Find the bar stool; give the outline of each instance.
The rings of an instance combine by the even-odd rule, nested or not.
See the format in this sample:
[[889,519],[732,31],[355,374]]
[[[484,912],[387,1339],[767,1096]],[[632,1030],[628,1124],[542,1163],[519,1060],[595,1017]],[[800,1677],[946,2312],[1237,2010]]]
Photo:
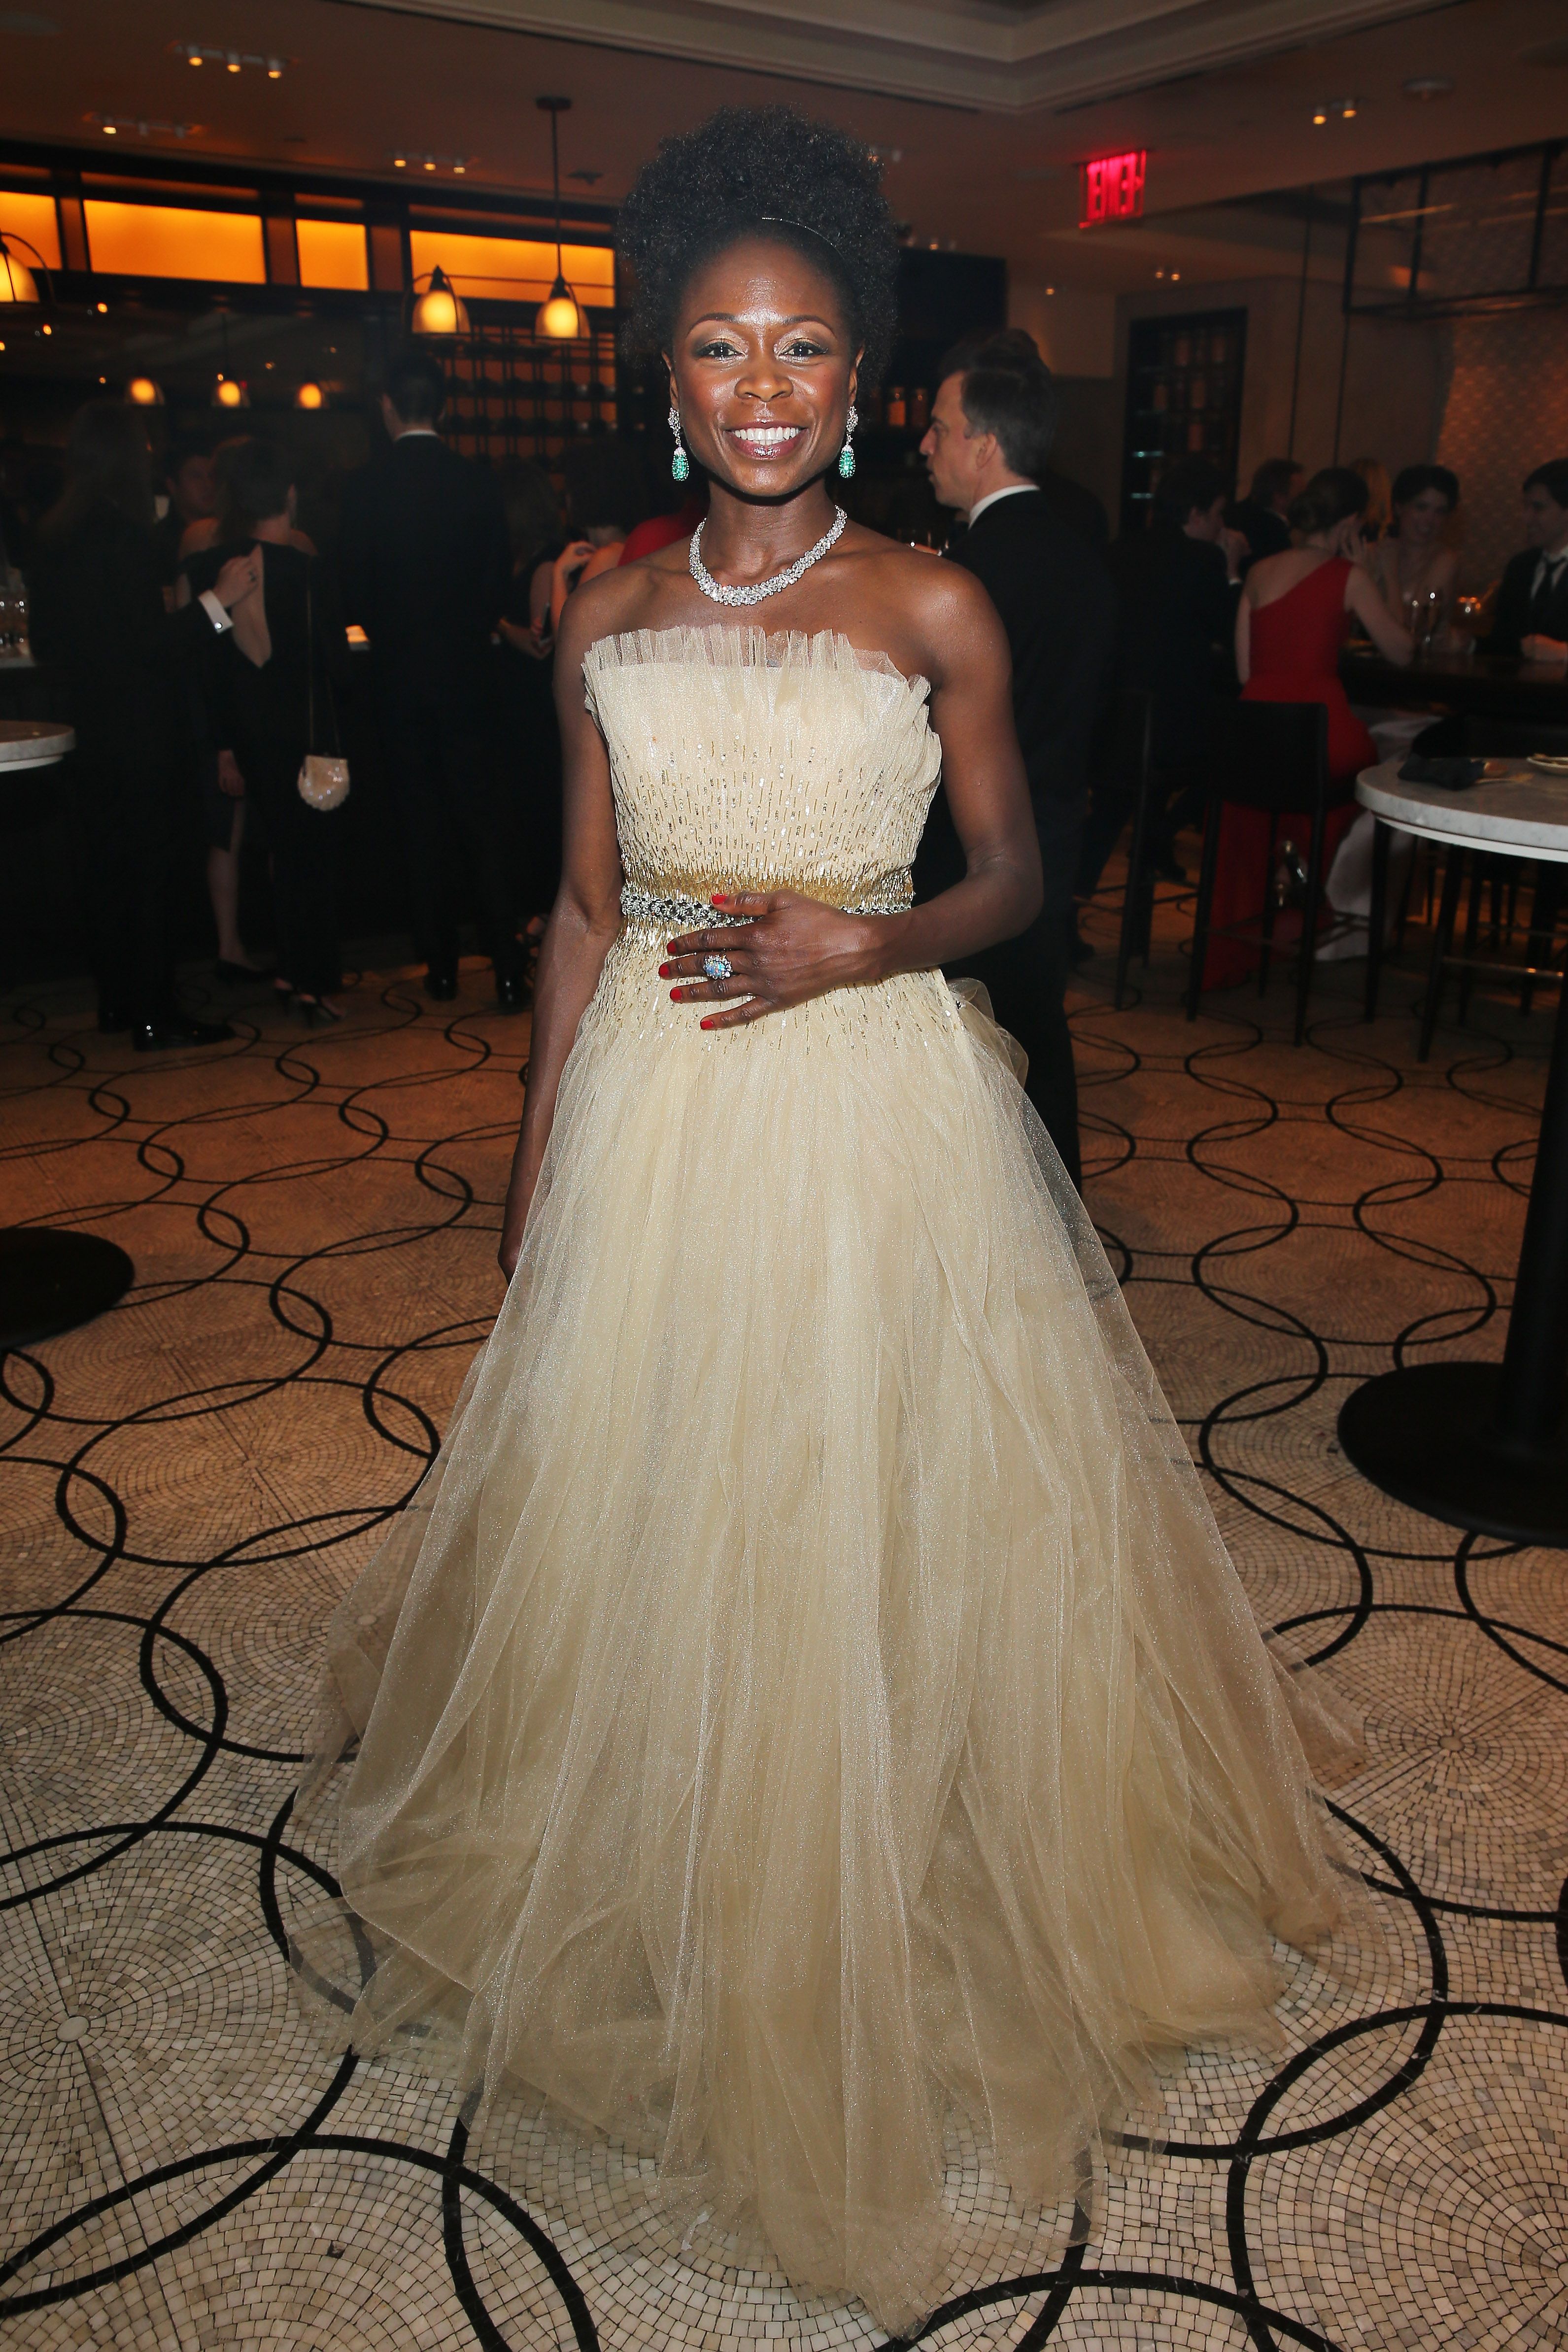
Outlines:
[[[1321,703],[1217,702],[1214,711],[1210,757],[1210,783],[1187,996],[1187,1019],[1195,1020],[1202,992],[1204,965],[1211,936],[1257,938],[1259,948],[1258,995],[1266,993],[1276,910],[1272,885],[1279,818],[1292,812],[1310,815],[1310,832],[1300,950],[1298,960],[1294,1044],[1302,1045],[1322,897],[1324,835],[1329,810],[1351,798],[1354,786],[1332,787],[1328,769],[1328,712]],[[1262,916],[1241,924],[1214,928],[1211,919],[1223,812],[1227,803],[1262,811],[1271,816]]]

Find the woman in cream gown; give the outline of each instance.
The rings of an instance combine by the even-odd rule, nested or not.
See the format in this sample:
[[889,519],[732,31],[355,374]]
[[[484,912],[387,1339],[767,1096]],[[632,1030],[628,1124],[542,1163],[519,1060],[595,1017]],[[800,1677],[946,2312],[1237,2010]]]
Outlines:
[[[565,2117],[652,2153],[666,2199],[759,2225],[789,2278],[910,2328],[941,2289],[944,2117],[962,2109],[1020,2199],[1050,2204],[1070,2190],[1107,2120],[1149,2090],[1152,2059],[1212,2037],[1267,2033],[1277,1981],[1268,1940],[1321,1937],[1338,1908],[1321,1816],[1284,1693],[1099,1247],[984,1010],[959,1001],[936,967],[1028,921],[1041,887],[998,622],[973,579],[852,526],[779,593],[728,611],[713,587],[768,583],[822,540],[860,352],[886,337],[892,244],[870,162],[843,134],[776,113],[726,117],[660,152],[628,208],[625,233],[689,446],[712,482],[697,571],[685,542],[590,584],[569,606],[557,660],[566,771],[566,876],[542,955],[528,1094],[502,1242],[509,1292],[426,1484],[332,1625],[315,1783],[335,1793],[339,1872],[354,1934],[300,1936],[306,1977],[347,1976],[354,2046],[415,2050],[462,2084],[523,2084]],[[912,912],[908,872],[942,765],[969,878]],[[327,1773],[357,1732],[346,1783]]]

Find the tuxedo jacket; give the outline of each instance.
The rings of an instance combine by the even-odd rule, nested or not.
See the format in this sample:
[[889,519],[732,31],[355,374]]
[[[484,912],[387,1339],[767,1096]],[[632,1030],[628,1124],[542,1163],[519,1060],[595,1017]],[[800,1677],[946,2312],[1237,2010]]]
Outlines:
[[1555,587],[1538,607],[1532,608],[1531,590],[1540,559],[1539,550],[1526,549],[1510,559],[1504,572],[1496,601],[1492,630],[1483,648],[1489,653],[1519,656],[1522,637],[1533,633],[1568,643],[1568,562],[1559,568]]
[[500,487],[490,471],[454,453],[436,435],[402,436],[384,457],[347,479],[339,551],[343,618],[365,628],[383,690],[405,706],[476,707],[485,691],[489,638],[511,586],[510,548]]
[[1228,583],[1225,557],[1217,544],[1191,539],[1176,526],[1157,520],[1116,541],[1108,558],[1118,603],[1117,686],[1147,693],[1152,706],[1152,756],[1156,768],[1177,772],[1193,769],[1203,759],[1215,690],[1236,691],[1232,643],[1238,591]]
[[[1107,682],[1114,638],[1114,595],[1103,557],[1083,536],[1062,521],[1038,490],[1005,497],[988,508],[947,552],[984,585],[1003,622],[1011,652],[1014,714],[1046,866],[1047,898],[1053,902],[1069,898],[1087,795],[1090,746]],[[939,790],[917,865],[917,889],[928,897],[961,879],[966,864],[942,794]]]

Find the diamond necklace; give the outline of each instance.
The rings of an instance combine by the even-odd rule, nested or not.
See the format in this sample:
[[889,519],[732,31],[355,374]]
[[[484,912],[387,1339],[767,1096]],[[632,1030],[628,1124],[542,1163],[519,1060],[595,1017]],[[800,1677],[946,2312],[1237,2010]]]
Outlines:
[[707,597],[726,605],[752,605],[793,585],[835,545],[846,527],[847,517],[844,509],[835,508],[835,521],[822,537],[786,569],[756,584],[738,587],[715,583],[700,558],[700,544],[706,517],[691,536],[689,562],[691,578]]

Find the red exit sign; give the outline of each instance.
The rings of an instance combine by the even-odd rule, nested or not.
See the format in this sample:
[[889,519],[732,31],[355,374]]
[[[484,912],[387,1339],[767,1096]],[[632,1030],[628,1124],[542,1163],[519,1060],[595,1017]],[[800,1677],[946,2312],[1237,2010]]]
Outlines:
[[1082,194],[1079,226],[1084,227],[1115,220],[1139,217],[1142,215],[1147,158],[1146,152],[1139,149],[1082,163]]

